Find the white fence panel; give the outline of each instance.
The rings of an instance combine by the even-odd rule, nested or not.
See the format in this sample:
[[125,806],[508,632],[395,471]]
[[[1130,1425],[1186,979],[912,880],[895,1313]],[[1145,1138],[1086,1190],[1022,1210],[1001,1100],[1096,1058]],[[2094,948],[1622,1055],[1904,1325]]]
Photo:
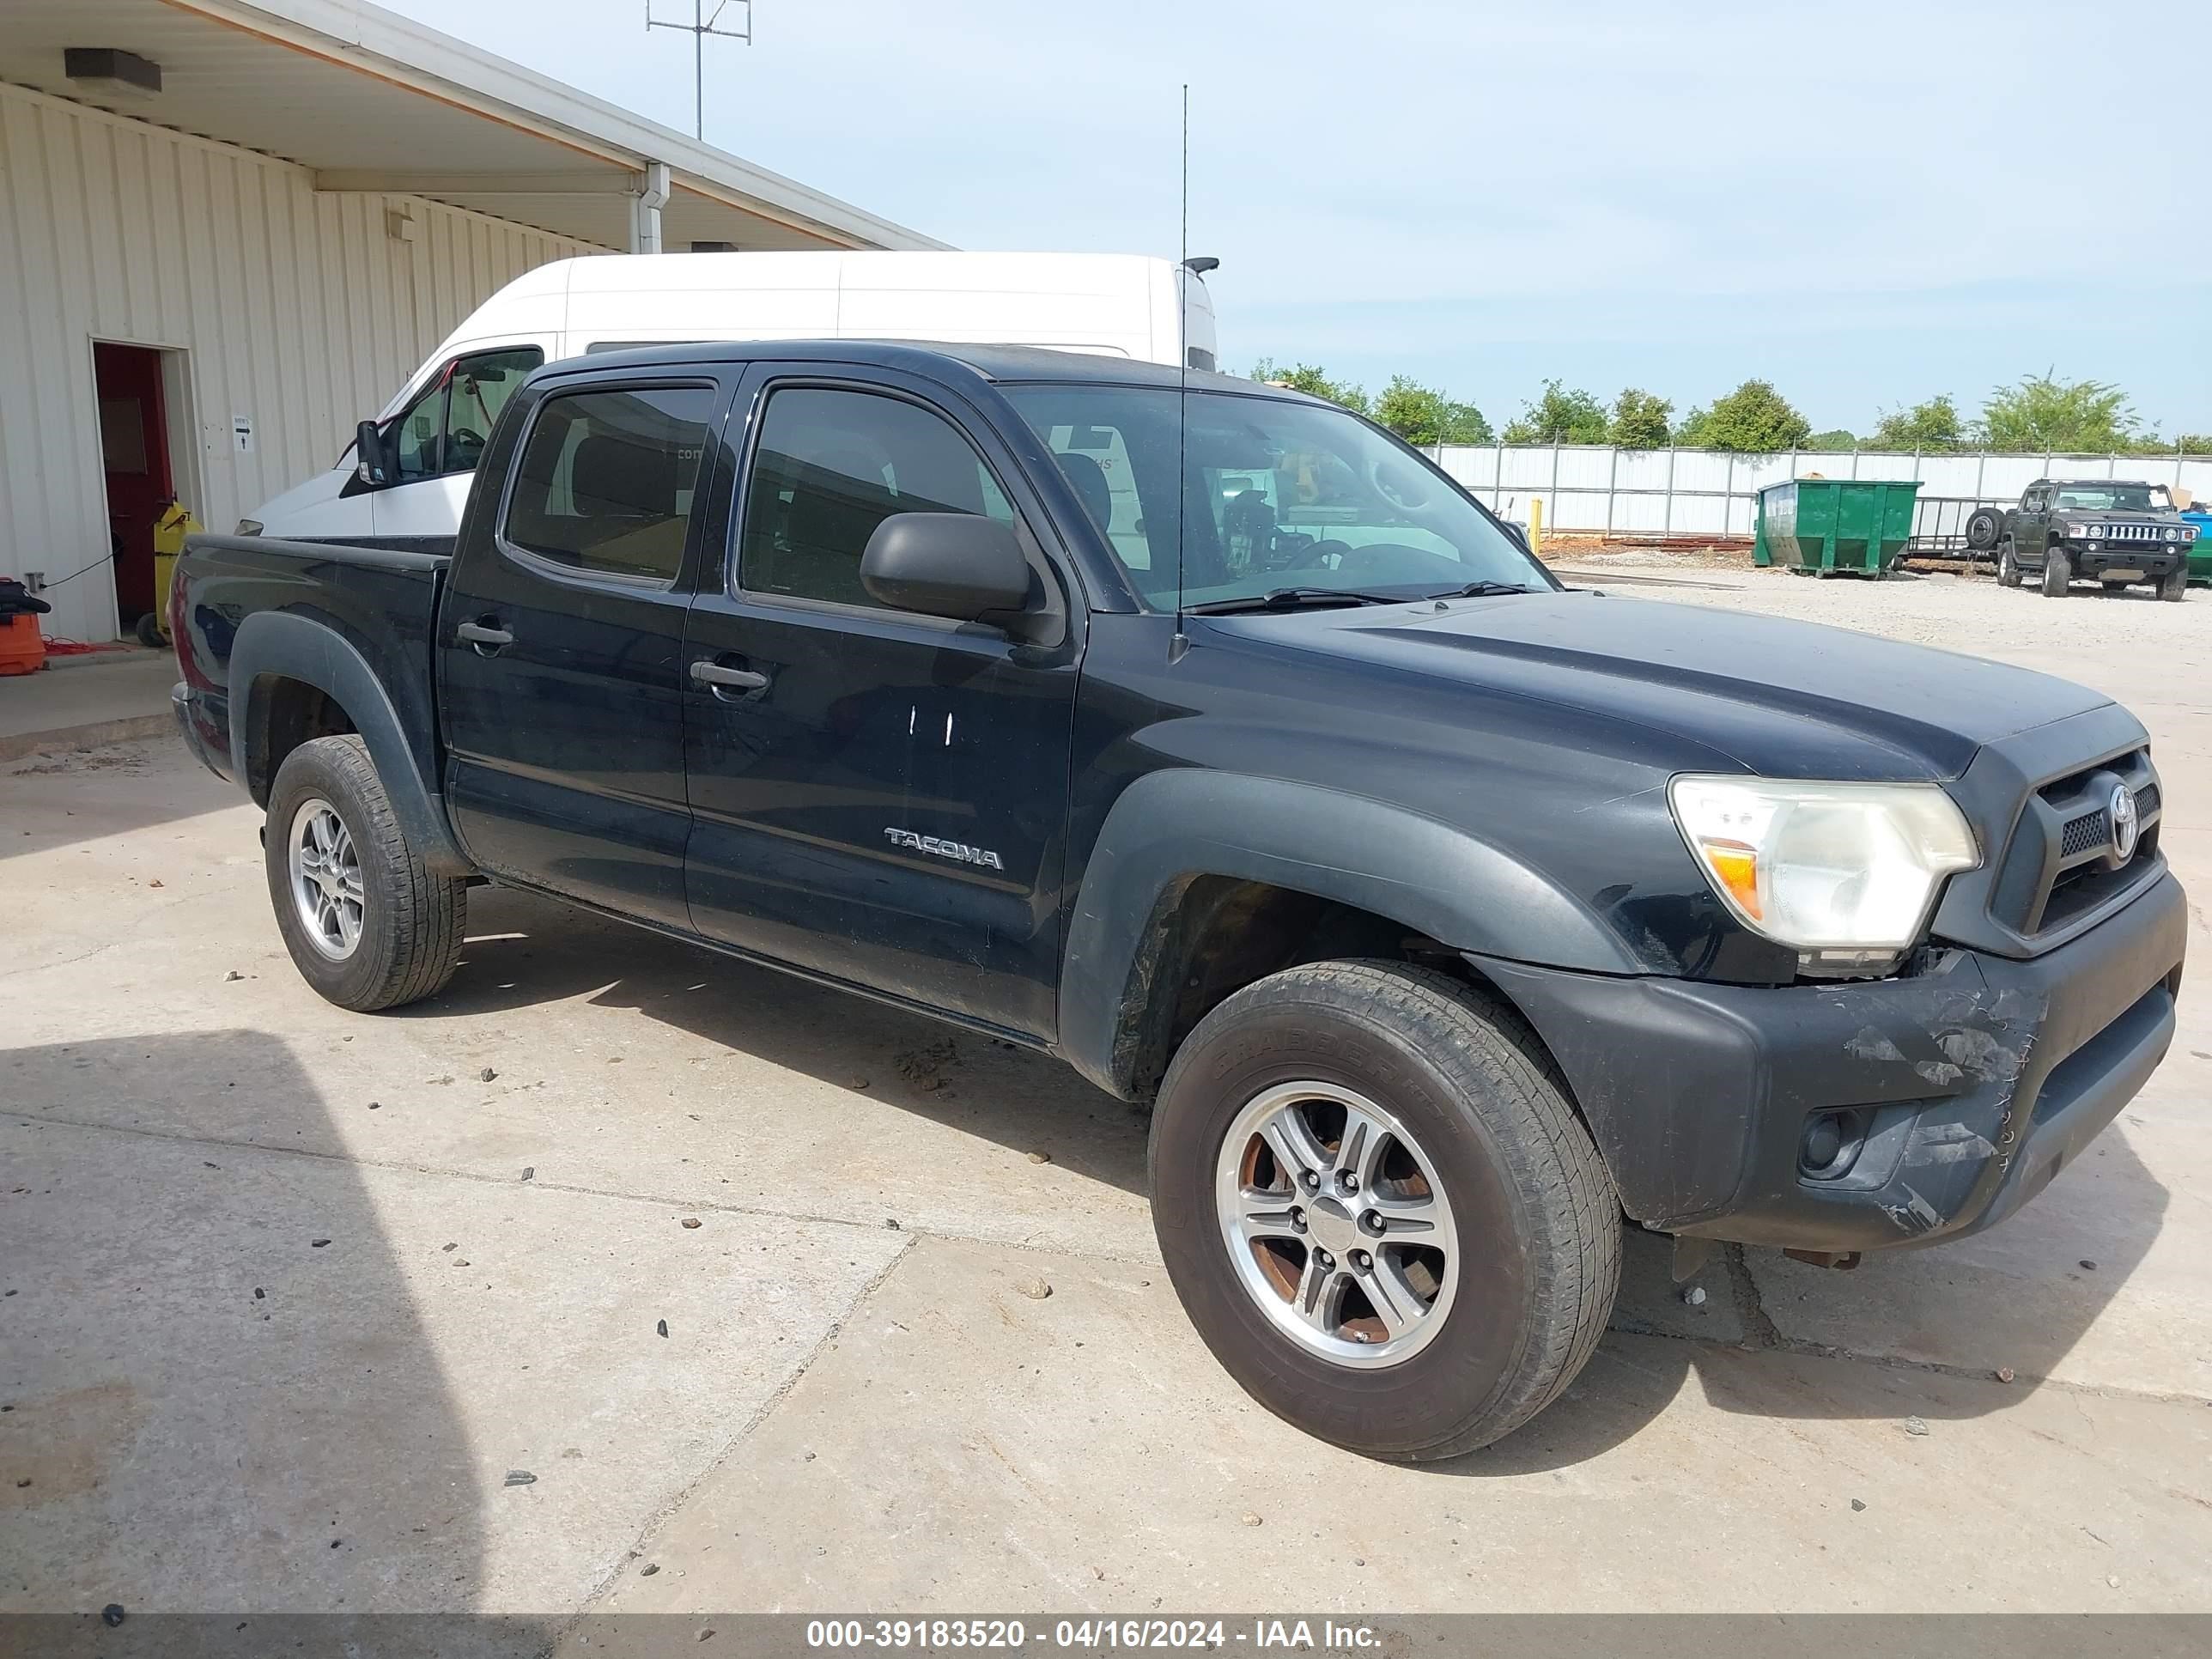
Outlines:
[[[2014,502],[2030,483],[2045,477],[2131,477],[2181,486],[2199,501],[2212,499],[2212,457],[2022,455],[1973,453],[1917,455],[1908,452],[1802,452],[1762,456],[1697,449],[1623,450],[1589,446],[1492,446],[1445,447],[1434,453],[1444,470],[1502,515],[1525,523],[1532,498],[1544,501],[1546,526],[1563,532],[1640,536],[1751,536],[1755,529],[1756,493],[1765,486],[1803,477],[1921,482],[1921,501]],[[1925,514],[1920,529],[1954,532],[1966,508],[1944,507],[1941,525]]]

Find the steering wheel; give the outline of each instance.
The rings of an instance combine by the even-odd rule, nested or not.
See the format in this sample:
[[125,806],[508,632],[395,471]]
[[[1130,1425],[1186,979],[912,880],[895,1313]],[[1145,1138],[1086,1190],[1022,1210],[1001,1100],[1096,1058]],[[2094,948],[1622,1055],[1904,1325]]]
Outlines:
[[1367,483],[1385,502],[1404,510],[1416,510],[1426,503],[1430,495],[1417,474],[1411,473],[1393,457],[1383,455],[1370,459],[1365,469]]
[[486,438],[471,428],[455,427],[450,430],[449,441],[453,446],[481,453],[486,446]]

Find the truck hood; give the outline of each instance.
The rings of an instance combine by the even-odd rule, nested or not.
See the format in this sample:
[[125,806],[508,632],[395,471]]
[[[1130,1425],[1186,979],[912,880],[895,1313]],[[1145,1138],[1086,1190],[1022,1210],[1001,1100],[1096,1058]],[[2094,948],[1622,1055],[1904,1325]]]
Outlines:
[[1243,638],[1464,684],[1492,694],[1564,706],[1674,738],[1685,766],[1719,755],[1762,775],[1889,781],[1942,781],[1959,776],[1982,745],[2107,704],[2107,697],[2068,681],[1980,659],[1836,628],[1670,602],[1643,601],[1585,591],[1397,605],[1206,618]]

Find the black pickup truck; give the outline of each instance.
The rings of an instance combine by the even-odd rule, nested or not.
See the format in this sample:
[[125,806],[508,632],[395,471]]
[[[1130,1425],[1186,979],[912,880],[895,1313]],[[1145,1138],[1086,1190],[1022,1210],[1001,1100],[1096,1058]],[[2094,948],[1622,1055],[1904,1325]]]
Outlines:
[[2179,603],[2185,599],[2188,557],[2197,531],[2179,513],[2165,487],[2141,481],[2038,479],[2026,489],[2017,507],[2004,510],[1993,526],[2000,582],[2012,587],[2034,579],[2046,597],[2063,597],[2075,580],[2096,580],[2107,592],[2140,583],[2150,585],[2163,600]]
[[1555,1398],[1592,1352],[1616,1293],[1623,1218],[1675,1238],[1680,1267],[1718,1240],[1784,1248],[1826,1261],[1954,1237],[2008,1216],[2081,1151],[2154,1072],[2172,1039],[2185,946],[2185,898],[2160,851],[2160,793],[2142,725],[2105,697],[2053,678],[1848,632],[1563,588],[1506,528],[1416,452],[1335,406],[1231,378],[1045,352],[845,343],[703,346],[596,356],[538,370],[500,416],[451,556],[209,536],[191,543],[173,588],[179,722],[197,753],[264,807],[268,890],[294,961],[325,997],[363,1012],[434,994],[454,970],[471,883],[508,883],[1060,1056],[1105,1091],[1152,1105],[1151,1183],[1159,1243],[1183,1305],[1224,1365],[1264,1404],[1321,1437],[1382,1458],[1437,1459],[1495,1440]]

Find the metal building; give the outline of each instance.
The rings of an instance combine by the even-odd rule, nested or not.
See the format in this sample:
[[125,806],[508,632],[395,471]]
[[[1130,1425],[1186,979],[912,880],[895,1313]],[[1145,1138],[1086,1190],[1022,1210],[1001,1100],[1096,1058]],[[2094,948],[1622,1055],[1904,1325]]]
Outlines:
[[152,524],[166,498],[181,500],[204,526],[226,529],[260,501],[333,463],[360,418],[374,415],[438,341],[495,289],[538,263],[579,253],[721,248],[930,248],[943,245],[359,0],[8,0],[0,8],[0,574],[38,575],[53,607],[49,633],[88,641],[117,637],[153,602]]

